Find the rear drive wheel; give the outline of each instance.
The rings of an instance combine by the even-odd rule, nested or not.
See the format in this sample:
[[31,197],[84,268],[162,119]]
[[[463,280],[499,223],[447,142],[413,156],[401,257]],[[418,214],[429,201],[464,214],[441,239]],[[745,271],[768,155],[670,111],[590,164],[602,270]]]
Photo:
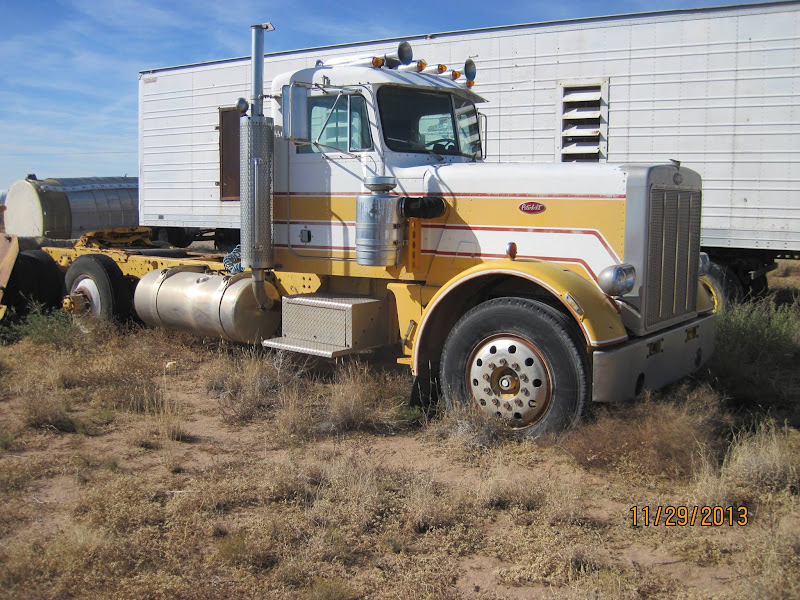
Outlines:
[[48,254],[41,250],[27,250],[19,253],[8,281],[3,297],[3,303],[14,308],[17,312],[24,312],[28,307],[28,302],[35,302],[43,305],[47,308],[54,308],[60,305],[64,290],[64,279],[54,259]]
[[130,292],[121,271],[115,261],[108,256],[96,254],[79,256],[72,264],[68,270],[65,279],[66,287],[70,296],[80,298],[83,304],[84,311],[96,317],[108,320],[126,318],[130,312],[131,305]]
[[589,393],[588,361],[571,334],[564,316],[543,303],[523,298],[499,298],[482,303],[465,314],[451,331],[443,348],[441,374],[443,396],[448,410],[468,406],[505,420],[509,427],[525,436],[534,437],[544,433],[568,430],[578,422]]
[[41,302],[48,308],[55,308],[60,306],[65,291],[64,276],[52,256],[43,250],[26,250],[20,254],[31,257],[35,261],[36,267],[35,271],[37,282],[37,300]]

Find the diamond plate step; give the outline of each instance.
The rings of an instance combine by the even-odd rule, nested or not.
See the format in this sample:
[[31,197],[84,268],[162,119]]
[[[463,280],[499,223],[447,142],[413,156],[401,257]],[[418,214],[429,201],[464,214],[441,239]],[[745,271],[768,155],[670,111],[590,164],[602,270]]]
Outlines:
[[364,347],[357,349],[331,345],[327,344],[311,342],[294,338],[280,337],[262,341],[262,346],[280,350],[284,350],[328,358],[333,358],[350,354],[370,349],[370,347]]
[[373,297],[336,295],[316,293],[282,297],[282,337],[264,340],[263,346],[331,358],[370,349],[392,343],[387,315],[387,302]]

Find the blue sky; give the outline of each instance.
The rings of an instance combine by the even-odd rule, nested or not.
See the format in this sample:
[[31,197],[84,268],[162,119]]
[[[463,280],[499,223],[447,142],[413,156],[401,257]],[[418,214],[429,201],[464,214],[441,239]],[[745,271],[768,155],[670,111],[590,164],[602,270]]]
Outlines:
[[216,0],[71,0],[37,1],[0,0],[0,191],[31,172],[43,177],[137,174],[138,72],[145,69],[249,55],[250,49],[250,24],[270,20],[277,28],[265,38],[267,52],[408,35],[521,23],[668,9],[745,3],[734,0],[633,0],[505,1],[446,0],[422,4],[406,2],[386,3],[358,0],[339,2],[317,0],[246,3],[233,3]]

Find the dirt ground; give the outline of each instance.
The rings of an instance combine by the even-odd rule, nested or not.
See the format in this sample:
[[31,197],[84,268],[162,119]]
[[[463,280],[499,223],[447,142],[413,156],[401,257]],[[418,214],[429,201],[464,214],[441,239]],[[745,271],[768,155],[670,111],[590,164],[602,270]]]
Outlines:
[[[663,409],[658,399],[613,412],[616,421],[590,414],[585,425],[569,436],[523,443],[497,436],[490,424],[404,413],[395,405],[410,381],[384,365],[333,366],[334,376],[288,372],[299,388],[274,387],[275,371],[258,371],[275,359],[157,332],[100,332],[90,346],[60,338],[54,328],[43,343],[32,338],[0,347],[0,598],[799,598],[800,510],[796,486],[771,483],[755,494],[722,478],[725,463],[703,464],[713,454],[701,428],[689,430],[701,409],[725,426],[709,406],[724,401],[696,378],[671,392],[660,422],[652,414]],[[769,435],[797,451],[797,431],[778,428]],[[694,525],[682,523],[673,506],[698,511]],[[639,449],[652,443],[659,465]],[[250,396],[236,381],[255,382]],[[361,394],[377,385],[391,385],[367,397]],[[368,410],[373,420],[361,421],[355,412]],[[146,382],[144,395],[134,394],[138,382]],[[599,442],[594,456],[590,448],[594,435]]]
[[[595,597],[617,597],[627,590],[634,597],[743,597],[730,594],[745,577],[729,560],[755,539],[768,533],[762,522],[765,514],[744,526],[695,527],[633,526],[631,507],[696,504],[686,490],[667,481],[637,481],[615,474],[595,475],[577,466],[567,453],[559,448],[526,444],[503,448],[501,452],[481,451],[464,455],[446,443],[428,439],[425,430],[392,435],[353,434],[306,443],[290,451],[313,457],[353,456],[393,473],[412,474],[426,481],[444,485],[452,495],[481,495],[481,488],[515,479],[541,488],[556,480],[567,504],[556,507],[549,530],[526,540],[526,511],[488,511],[479,508],[480,518],[469,524],[476,529],[475,551],[465,550],[451,557],[449,598],[534,598],[579,597],[586,588],[577,581],[606,570],[615,575],[613,583],[598,581]],[[234,428],[223,423],[216,398],[210,398],[198,371],[185,368],[170,376],[165,384],[182,407],[182,426],[187,442],[171,442],[160,448],[131,444],[131,423],[121,423],[102,435],[87,436],[63,434],[47,430],[26,435],[14,450],[3,453],[0,459],[6,468],[31,463],[43,466],[47,474],[26,486],[21,496],[2,498],[5,507],[23,515],[24,524],[6,523],[2,543],[6,546],[16,538],[51,538],[74,526],[76,508],[89,487],[105,477],[103,465],[115,464],[114,475],[131,474],[134,481],[162,481],[162,492],[171,496],[198,494],[197,481],[212,470],[257,458],[259,463],[283,464],[290,450],[272,447],[269,427],[260,423]],[[560,559],[575,562],[574,574],[556,577],[550,564],[536,573],[537,543],[558,545],[559,528],[577,542],[559,549]],[[0,402],[0,420],[6,423],[20,421],[16,401]],[[583,566],[574,554],[574,549],[591,550],[592,558]],[[237,513],[236,519],[258,519],[259,507]],[[24,599],[32,591],[22,588],[0,594]],[[642,590],[636,577],[618,575],[636,573],[653,591]],[[520,546],[514,556],[515,536]]]

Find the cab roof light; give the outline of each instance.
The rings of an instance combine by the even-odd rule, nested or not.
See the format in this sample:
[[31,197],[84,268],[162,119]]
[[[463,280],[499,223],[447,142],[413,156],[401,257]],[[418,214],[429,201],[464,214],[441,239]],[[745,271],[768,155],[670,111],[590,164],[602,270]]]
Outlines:
[[443,73],[447,70],[447,66],[443,64],[433,64],[435,65],[430,65],[425,68],[422,72],[424,73],[438,75]]
[[457,80],[458,79],[462,76],[462,72],[457,70],[450,70],[452,71],[448,71],[443,74],[447,76],[453,80]]
[[418,61],[413,61],[408,65],[402,65],[398,67],[398,70],[404,71],[419,72],[423,72],[427,67],[427,62],[423,60],[416,60]]
[[378,57],[373,57],[371,61],[373,67],[378,68],[380,68],[384,66],[385,62],[384,58]]
[[465,83],[467,89],[471,89],[475,84],[475,81],[473,80],[467,80]]

